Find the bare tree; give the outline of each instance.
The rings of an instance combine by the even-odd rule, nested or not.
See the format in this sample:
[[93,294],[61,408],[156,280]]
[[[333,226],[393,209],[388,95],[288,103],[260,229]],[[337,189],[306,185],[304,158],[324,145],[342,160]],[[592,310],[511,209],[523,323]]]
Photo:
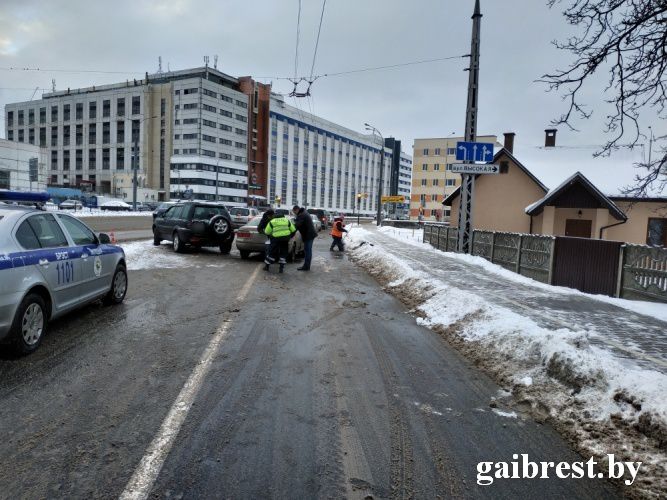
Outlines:
[[[539,81],[548,84],[550,90],[559,90],[568,104],[568,110],[554,121],[554,125],[564,124],[574,130],[573,121],[578,118],[588,119],[593,112],[580,100],[582,89],[596,72],[609,72],[608,83],[604,90],[605,101],[612,105],[612,112],[606,116],[605,132],[611,136],[595,155],[607,155],[622,146],[634,147],[647,138],[639,122],[643,111],[661,120],[667,119],[665,108],[667,101],[665,71],[667,64],[667,0],[567,0],[568,5],[562,12],[568,23],[578,29],[578,34],[562,42],[554,41],[555,47],[573,54],[573,61],[568,68],[543,75]],[[641,197],[654,190],[663,191],[667,186],[667,134],[654,138],[659,153],[637,165],[638,169],[634,185],[626,188],[626,193]],[[566,0],[546,0],[551,8]]]

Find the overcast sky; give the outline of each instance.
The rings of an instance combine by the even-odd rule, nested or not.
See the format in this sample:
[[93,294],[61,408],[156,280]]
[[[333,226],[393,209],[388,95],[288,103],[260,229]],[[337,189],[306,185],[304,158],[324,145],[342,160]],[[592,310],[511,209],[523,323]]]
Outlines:
[[[163,70],[202,66],[204,55],[218,55],[218,69],[234,76],[268,77],[276,92],[291,92],[291,83],[275,78],[294,76],[298,0],[117,0],[113,2],[82,0],[2,0],[0,7],[0,68],[16,67],[121,72],[117,74],[40,71],[0,71],[0,104],[29,100],[35,87],[50,88],[55,77],[57,90],[121,81],[158,70],[158,56],[162,56]],[[632,162],[641,159],[645,151],[621,152],[610,159],[592,160],[595,147],[604,143],[602,90],[605,75],[588,87],[584,96],[595,112],[594,118],[578,124],[579,132],[559,129],[557,151],[543,151],[544,129],[564,109],[559,94],[547,93],[544,85],[533,82],[544,73],[567,64],[569,56],[556,50],[550,41],[566,37],[570,30],[558,10],[548,10],[545,0],[482,0],[482,37],[478,134],[501,134],[508,131],[517,132],[515,154],[551,188],[579,169],[608,193],[633,180]],[[467,81],[467,58],[319,79],[312,85],[312,100],[298,99],[297,105],[322,117],[361,132],[365,121],[374,125],[385,135],[402,139],[405,151],[412,155],[413,138],[461,135],[464,124]],[[466,54],[470,51],[472,0],[328,0],[314,73],[319,74]],[[298,75],[309,75],[322,4],[320,0],[302,0]]]

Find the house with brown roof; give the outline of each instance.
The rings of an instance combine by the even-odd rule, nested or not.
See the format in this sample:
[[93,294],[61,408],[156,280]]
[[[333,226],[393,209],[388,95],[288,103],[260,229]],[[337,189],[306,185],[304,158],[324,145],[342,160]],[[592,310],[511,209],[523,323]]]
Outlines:
[[[603,239],[667,247],[667,197],[635,198],[604,195],[582,172],[576,172],[554,189],[549,190],[511,152],[504,148],[495,155],[493,162],[501,167],[498,175],[477,175],[475,181],[472,223],[474,229],[496,231]],[[451,226],[458,224],[460,188],[443,200],[443,205],[451,206]]]

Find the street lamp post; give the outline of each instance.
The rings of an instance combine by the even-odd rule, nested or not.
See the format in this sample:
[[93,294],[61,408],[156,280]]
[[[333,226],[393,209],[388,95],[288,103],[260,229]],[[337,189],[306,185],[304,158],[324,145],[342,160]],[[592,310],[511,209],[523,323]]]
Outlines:
[[384,139],[380,131],[371,125],[365,123],[366,130],[369,130],[373,132],[373,134],[379,136],[381,141],[380,152],[380,172],[378,188],[377,211],[377,226],[381,226],[382,212],[382,200],[383,184],[384,162]]
[[138,183],[137,174],[139,167],[139,160],[138,153],[139,149],[138,145],[139,141],[139,134],[141,134],[141,125],[145,120],[150,119],[157,118],[157,115],[153,116],[140,119],[140,126],[138,134],[134,138],[133,145],[134,143],[134,149],[132,157],[133,183],[133,211],[136,211],[137,207],[137,185]]

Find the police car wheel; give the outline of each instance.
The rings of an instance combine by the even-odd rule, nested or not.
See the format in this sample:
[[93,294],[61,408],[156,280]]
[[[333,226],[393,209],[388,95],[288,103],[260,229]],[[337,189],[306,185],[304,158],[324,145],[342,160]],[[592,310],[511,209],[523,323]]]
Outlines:
[[127,287],[128,283],[126,267],[120,263],[117,267],[113,277],[111,287],[104,299],[105,304],[109,305],[122,303],[127,292]]
[[23,300],[17,310],[12,329],[15,350],[21,354],[27,354],[36,350],[40,344],[46,329],[47,319],[47,309],[44,301],[41,296],[34,294],[29,294]]

